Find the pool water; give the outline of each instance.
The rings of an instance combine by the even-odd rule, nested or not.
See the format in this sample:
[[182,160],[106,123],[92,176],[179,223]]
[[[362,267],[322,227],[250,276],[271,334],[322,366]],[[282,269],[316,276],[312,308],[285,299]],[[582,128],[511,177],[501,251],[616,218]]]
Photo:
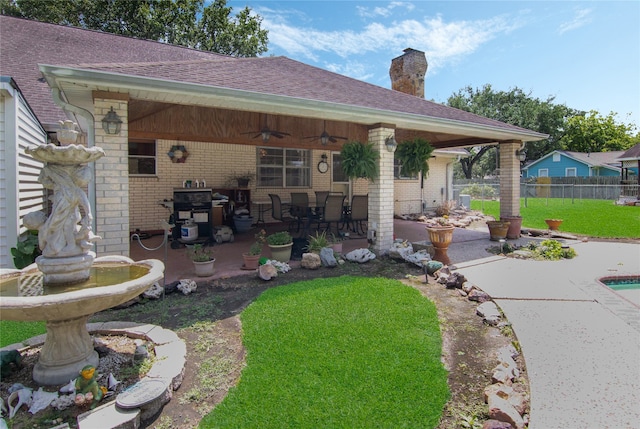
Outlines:
[[601,279],[601,282],[610,288],[614,290],[640,289],[640,276],[628,276],[630,277],[607,278]]
[[623,298],[640,308],[640,275],[631,275],[627,276],[606,277],[598,279],[602,284],[610,289]]

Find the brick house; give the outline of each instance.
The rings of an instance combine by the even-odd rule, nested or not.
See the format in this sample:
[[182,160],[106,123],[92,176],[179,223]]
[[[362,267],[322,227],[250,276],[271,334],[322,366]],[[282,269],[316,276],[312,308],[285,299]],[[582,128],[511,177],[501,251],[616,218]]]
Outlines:
[[[98,255],[129,254],[129,231],[155,229],[169,214],[159,204],[186,180],[205,180],[209,188],[223,187],[231,171],[259,173],[250,186],[252,201],[266,200],[269,194],[295,191],[340,190],[348,195],[369,194],[369,228],[377,229],[376,249],[384,253],[392,243],[394,212],[405,213],[452,198],[452,191],[446,185],[451,165],[466,147],[499,143],[501,155],[501,209],[504,215],[519,215],[519,162],[515,153],[525,142],[545,139],[545,135],[430,102],[418,96],[379,87],[282,57],[237,58],[154,42],[80,29],[0,16],[0,75],[15,80],[38,122],[54,142],[59,120],[70,119],[79,125],[82,144],[102,146],[107,155],[94,163],[95,179],[88,191],[95,218],[94,231],[104,238],[95,246]],[[344,179],[339,173],[339,150],[343,140],[325,142],[308,136],[320,136],[324,131],[351,141],[372,142],[379,152],[380,178],[374,182]],[[384,144],[392,135],[399,142],[421,136],[437,148],[428,179],[394,179],[394,155]],[[29,143],[20,138],[20,129],[4,129],[1,145],[21,155]],[[2,174],[9,179],[3,186],[23,192],[26,182],[13,163],[4,162]],[[123,121],[118,134],[107,134],[101,122],[111,110]],[[19,212],[11,193],[3,192],[0,206]],[[330,167],[326,174],[315,167],[326,154]],[[3,267],[13,242],[2,243]],[[185,149],[189,157],[175,160],[175,148]],[[0,229],[22,229],[20,225],[7,225],[3,216]],[[2,104],[10,99],[3,93]]]

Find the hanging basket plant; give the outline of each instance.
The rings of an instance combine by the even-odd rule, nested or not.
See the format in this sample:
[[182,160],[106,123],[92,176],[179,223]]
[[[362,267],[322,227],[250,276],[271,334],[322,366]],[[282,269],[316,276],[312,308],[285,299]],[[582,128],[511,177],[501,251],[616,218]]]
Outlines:
[[434,147],[427,141],[420,138],[409,141],[405,141],[398,145],[395,155],[402,167],[401,172],[402,176],[410,177],[417,176],[418,173],[422,173],[423,177],[427,176],[429,169],[428,161],[432,154]]
[[342,147],[341,152],[342,168],[347,177],[354,179],[361,178],[367,179],[373,181],[378,178],[379,174],[378,160],[379,156],[372,143],[363,143],[355,141],[346,143]]

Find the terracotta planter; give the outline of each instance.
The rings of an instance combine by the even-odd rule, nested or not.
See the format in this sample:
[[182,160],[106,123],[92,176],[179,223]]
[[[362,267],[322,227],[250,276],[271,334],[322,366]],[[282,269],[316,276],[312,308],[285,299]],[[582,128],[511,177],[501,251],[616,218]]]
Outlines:
[[429,238],[434,248],[434,254],[433,259],[449,266],[451,262],[447,254],[447,250],[452,240],[454,228],[453,226],[438,226],[436,227],[427,227],[426,229],[429,235]]
[[251,255],[247,253],[243,253],[243,258],[244,264],[242,268],[248,270],[253,270],[257,269],[259,265],[259,261],[262,255]]
[[498,241],[502,239],[506,239],[508,231],[510,226],[510,222],[500,221],[487,221],[488,226],[490,234],[490,241]]
[[562,219],[546,219],[545,221],[547,224],[550,230],[558,230],[560,225],[563,221]]
[[520,237],[521,233],[522,217],[518,216],[505,216],[500,218],[501,221],[506,222],[511,222],[506,236],[507,239],[516,239]]
[[282,262],[289,262],[290,258],[291,258],[291,254],[293,243],[282,245],[268,245],[271,250],[271,259]]
[[343,249],[343,245],[341,241],[340,243],[335,243],[331,245],[332,248],[334,252],[341,253],[342,253]]
[[196,276],[201,277],[208,277],[214,275],[214,267],[215,259],[203,262],[199,262],[193,261]]

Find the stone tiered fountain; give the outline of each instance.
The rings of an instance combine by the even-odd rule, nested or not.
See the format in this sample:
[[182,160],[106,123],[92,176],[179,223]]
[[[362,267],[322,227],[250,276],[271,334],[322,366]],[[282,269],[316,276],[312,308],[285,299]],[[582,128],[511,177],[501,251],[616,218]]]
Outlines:
[[22,270],[0,270],[0,313],[5,320],[28,321],[46,321],[47,332],[46,339],[33,372],[34,381],[42,385],[56,385],[66,383],[75,378],[85,365],[98,366],[98,356],[86,327],[87,320],[94,313],[122,304],[137,296],[163,277],[164,264],[158,260],[134,261],[127,257],[117,256],[95,258],[95,253],[89,250],[100,237],[93,234],[91,206],[84,190],[93,175],[88,164],[105,155],[103,149],[72,144],[77,136],[73,122],[65,120],[57,137],[64,146],[42,145],[25,151],[32,157],[45,163],[38,180],[44,187],[53,191],[51,213],[48,217],[42,212],[31,212],[24,217],[26,228],[38,230],[39,247],[42,252],[35,263]]

